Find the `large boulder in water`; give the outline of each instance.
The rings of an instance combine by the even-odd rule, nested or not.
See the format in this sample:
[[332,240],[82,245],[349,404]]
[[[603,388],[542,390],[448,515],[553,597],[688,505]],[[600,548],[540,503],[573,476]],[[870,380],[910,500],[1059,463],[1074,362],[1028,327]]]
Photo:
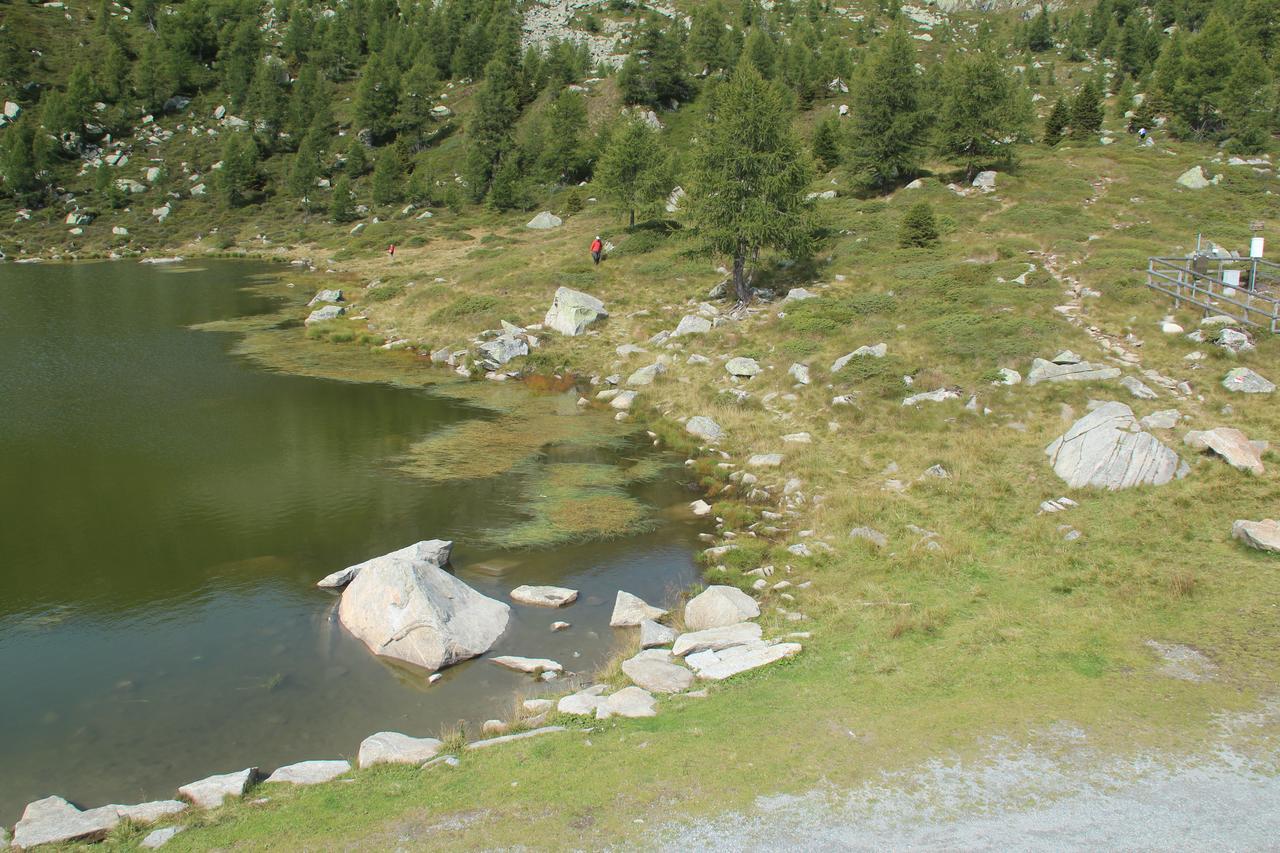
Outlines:
[[432,672],[489,651],[506,630],[511,613],[509,606],[479,593],[428,559],[416,559],[405,549],[365,562],[343,593],[338,614],[343,625],[376,655],[402,661]]
[[594,296],[564,287],[559,287],[555,293],[552,304],[544,319],[544,326],[568,336],[576,336],[582,334],[588,325],[608,316],[603,302]]
[[1118,402],[1108,402],[1076,421],[1065,433],[1045,448],[1055,472],[1073,488],[1092,486],[1114,490],[1141,485],[1161,485],[1186,474],[1189,468],[1174,452],[1149,433],[1144,432],[1128,406]]
[[351,582],[367,566],[376,561],[394,557],[423,562],[442,568],[448,565],[453,545],[451,540],[434,539],[421,541],[383,556],[360,563],[335,572],[317,582],[317,586],[323,588],[342,588]]

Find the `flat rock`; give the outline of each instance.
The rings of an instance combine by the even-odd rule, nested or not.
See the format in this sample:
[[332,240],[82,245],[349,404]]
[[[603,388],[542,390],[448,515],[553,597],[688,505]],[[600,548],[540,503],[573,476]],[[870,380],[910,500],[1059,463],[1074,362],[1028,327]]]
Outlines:
[[1072,365],[1081,363],[1083,360],[1079,355],[1070,350],[1064,350],[1051,359],[1052,363],[1059,365]]
[[903,400],[902,406],[915,406],[925,402],[930,402],[939,403],[951,400],[959,400],[961,395],[957,391],[946,388],[941,388],[934,391],[921,393],[909,396]]
[[638,396],[637,392],[633,390],[623,390],[615,392],[610,400],[610,407],[620,411],[629,411]]
[[685,606],[684,617],[686,627],[693,631],[734,625],[758,617],[760,612],[757,602],[749,595],[735,587],[714,584],[688,601]]
[[1141,419],[1141,425],[1147,429],[1172,429],[1176,427],[1181,417],[1181,413],[1175,409],[1155,411]]
[[1059,364],[1038,358],[1033,361],[1032,367],[1026,378],[1026,384],[1033,385],[1043,382],[1078,381],[1093,381],[1114,379],[1122,375],[1119,368],[1085,362],[1079,362],[1067,364]]
[[640,644],[643,649],[647,649],[669,645],[676,639],[677,634],[675,630],[651,619],[645,619],[640,624]]
[[553,586],[540,586],[522,585],[512,590],[510,594],[512,600],[526,605],[557,608],[567,606],[577,600],[579,594],[577,590]]
[[1209,178],[1199,164],[1182,173],[1176,180],[1176,184],[1188,189],[1197,190],[1205,188],[1215,182]]
[[621,667],[624,674],[638,686],[650,692],[669,693],[680,692],[690,687],[694,680],[693,673],[685,667],[667,661],[637,656],[622,662]]
[[610,627],[636,627],[646,620],[656,620],[666,615],[667,611],[650,605],[637,596],[620,590],[617,594],[610,622]]
[[344,301],[343,291],[339,289],[322,289],[315,294],[307,304],[309,307],[325,303],[335,303]]
[[1264,519],[1259,521],[1237,520],[1233,523],[1232,532],[1232,537],[1255,549],[1275,553],[1280,553],[1280,521],[1272,519]]
[[1157,399],[1158,395],[1155,391],[1136,378],[1131,376],[1126,376],[1121,379],[1120,384],[1122,387],[1129,391],[1132,396],[1139,399],[1150,400]]
[[651,385],[655,382],[657,378],[667,373],[668,369],[665,364],[658,362],[641,368],[631,374],[626,381],[626,385],[634,387],[642,387]]
[[561,698],[557,704],[557,710],[561,713],[580,716],[593,716],[603,700],[603,694],[606,689],[604,685],[594,685],[578,692]]
[[209,809],[220,807],[228,797],[241,797],[258,773],[256,768],[248,768],[234,773],[214,775],[178,788],[178,795],[198,808]]
[[711,331],[712,327],[711,321],[703,317],[696,315],[685,315],[679,322],[672,336],[677,337],[695,334],[702,334]]
[[1075,422],[1064,434],[1049,445],[1045,450],[1056,474],[1074,488],[1090,486],[1113,490],[1142,485],[1161,485],[1186,474],[1187,467],[1174,452],[1149,433],[1143,432],[1128,405],[1108,401]]
[[744,645],[740,645],[717,651],[705,651],[687,656],[686,661],[700,679],[719,681],[737,674],[761,667],[792,656],[799,653],[803,647],[797,643],[784,643],[770,644],[760,642]]
[[322,588],[338,588],[345,587],[369,564],[388,558],[399,558],[427,563],[442,568],[448,565],[453,545],[453,541],[434,539],[422,541],[382,556],[346,568],[333,573],[320,580],[316,585]]
[[122,819],[127,819],[134,823],[141,824],[149,824],[170,816],[178,814],[188,809],[190,804],[176,800],[164,800],[147,802],[135,805],[114,805],[109,807],[115,808]]
[[313,785],[328,782],[350,771],[351,765],[347,760],[311,760],[296,763],[279,768],[266,779],[265,783],[285,783],[297,785]]
[[542,736],[547,734],[565,731],[565,726],[547,726],[536,729],[509,734],[468,743],[468,749],[481,749],[513,742]]
[[522,701],[522,708],[526,713],[533,714],[542,714],[550,711],[555,708],[556,704],[554,701],[549,699],[535,698]]
[[508,655],[491,658],[492,663],[514,671],[537,675],[543,672],[554,672],[559,673],[563,671],[562,665],[551,659],[532,658]]
[[739,645],[745,645],[761,639],[763,629],[755,622],[740,622],[735,624],[684,633],[676,639],[672,648],[672,653],[676,658],[703,651],[724,649]]
[[594,296],[564,287],[559,287],[556,291],[551,305],[544,319],[543,326],[567,336],[577,336],[583,334],[588,326],[609,315],[603,302]]
[[417,738],[396,732],[380,732],[366,738],[360,745],[357,765],[362,769],[381,764],[421,764],[435,757],[443,747],[443,742],[435,738]]
[[1241,367],[1230,370],[1221,383],[1224,388],[1229,391],[1245,393],[1271,393],[1275,391],[1275,384],[1248,368]]
[[1184,437],[1184,443],[1195,450],[1212,452],[1227,461],[1232,467],[1258,475],[1264,474],[1265,470],[1260,454],[1260,449],[1251,442],[1244,433],[1237,429],[1226,427],[1218,427],[1207,431],[1189,431]]
[[733,357],[726,363],[725,368],[729,374],[737,377],[748,378],[755,376],[761,373],[762,369],[755,359],[744,357]]
[[648,351],[642,347],[632,344],[624,344],[619,346],[614,350],[619,357],[628,357],[632,355],[647,354]]
[[706,416],[694,416],[689,418],[685,425],[685,429],[687,433],[705,441],[712,443],[722,440],[725,436],[724,430],[718,423]]
[[620,716],[629,718],[656,717],[656,701],[651,693],[638,686],[630,686],[622,689],[600,701],[596,708],[596,719],[607,719],[612,716]]
[[887,547],[888,541],[886,535],[870,527],[862,526],[851,529],[849,535],[850,539],[858,539],[869,542],[879,548]]
[[783,462],[783,454],[770,453],[768,454],[754,454],[749,457],[746,463],[748,467],[757,468],[775,468],[781,466]]
[[343,592],[338,613],[342,624],[375,654],[433,671],[488,652],[507,628],[511,611],[509,605],[484,596],[432,562],[394,553],[367,562]]
[[336,319],[344,315],[346,311],[344,307],[336,305],[324,305],[310,313],[304,322],[305,325]]
[[143,849],[157,849],[164,846],[178,834],[187,828],[184,826],[171,826],[155,830],[151,832],[142,839],[139,846]]
[[106,806],[86,811],[82,811],[61,797],[51,796],[28,804],[14,830],[13,847],[20,849],[28,849],[39,845],[77,841],[101,841],[121,820],[115,806]]

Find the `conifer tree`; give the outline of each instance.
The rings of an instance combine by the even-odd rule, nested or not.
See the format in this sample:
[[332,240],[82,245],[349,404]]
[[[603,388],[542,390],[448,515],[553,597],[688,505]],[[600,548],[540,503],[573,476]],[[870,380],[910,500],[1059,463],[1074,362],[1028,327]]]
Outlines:
[[428,57],[421,57],[401,79],[396,124],[400,132],[415,136],[420,135],[431,119],[435,97],[440,88],[435,62]]
[[1065,96],[1060,96],[1055,103],[1045,121],[1044,138],[1045,144],[1051,146],[1057,145],[1061,140],[1070,121],[1070,108]]
[[1014,144],[1026,136],[1032,114],[1029,96],[1023,87],[1009,76],[998,57],[990,49],[954,55],[945,66],[940,84],[942,96],[938,112],[937,143],[939,154],[962,161],[968,181],[980,168],[990,165],[1012,163],[1015,159]]
[[614,206],[628,213],[630,226],[635,226],[637,211],[650,211],[669,193],[671,186],[665,154],[660,146],[657,133],[641,120],[632,116],[626,116],[617,123],[595,169],[594,181],[599,187],[602,195]]
[[814,169],[793,131],[784,93],[763,78],[749,62],[741,62],[728,82],[714,90],[700,134],[701,143],[694,155],[688,210],[697,240],[707,249],[732,258],[732,281],[736,297],[744,303],[751,298],[751,281],[762,250],[771,248],[801,257],[811,250],[813,231],[813,206],[805,197]]
[[288,105],[286,93],[281,81],[284,70],[281,65],[263,60],[258,63],[247,100],[247,112],[265,145],[269,149],[274,146],[276,138],[284,126]]
[[540,159],[541,168],[555,180],[574,180],[579,178],[585,170],[582,135],[587,126],[587,113],[585,101],[581,94],[564,89],[558,94],[547,110],[547,135]]
[[1053,36],[1050,24],[1050,17],[1047,7],[1042,4],[1038,13],[1030,22],[1027,34],[1027,46],[1033,53],[1040,53],[1053,48]]
[[394,146],[388,146],[381,153],[377,159],[371,180],[371,195],[374,203],[382,205],[394,203],[401,198],[400,186],[402,179],[402,165],[399,153]]
[[309,214],[313,208],[313,201],[321,171],[320,144],[317,139],[318,133],[307,132],[300,143],[288,176],[287,187],[290,194],[300,202]]
[[811,147],[814,157],[825,171],[833,169],[841,162],[841,133],[839,119],[834,115],[828,115],[819,122],[815,128],[811,142]]
[[351,189],[350,177],[342,175],[337,180],[333,188],[330,210],[331,219],[336,223],[343,223],[351,221],[356,218],[354,199]]
[[393,67],[379,54],[374,54],[365,66],[358,87],[356,102],[356,121],[361,129],[368,128],[376,141],[383,141],[390,136],[396,125],[399,83]]
[[499,211],[505,211],[526,206],[525,176],[520,162],[521,158],[517,150],[510,150],[502,159],[494,171],[494,175],[486,201],[489,207]]
[[1104,116],[1099,82],[1098,78],[1093,78],[1080,87],[1073,98],[1069,123],[1072,137],[1078,140],[1086,139],[1098,133],[1101,128]]
[[714,0],[710,3],[697,5],[694,10],[687,49],[690,60],[697,70],[717,71],[728,66],[725,51],[726,32],[725,27],[726,14],[721,0]]
[[368,171],[368,153],[364,145],[356,135],[351,135],[344,156],[343,172],[352,179],[359,177]]
[[0,190],[20,204],[30,204],[36,199],[41,188],[39,173],[43,165],[37,154],[39,134],[33,118],[23,117],[0,136]]
[[849,140],[849,161],[855,180],[867,187],[883,188],[917,170],[919,153],[924,144],[928,115],[922,107],[919,78],[915,68],[915,53],[910,37],[902,25],[898,24],[874,42],[865,61],[859,68],[851,90],[851,108]]
[[519,114],[515,73],[510,64],[502,59],[494,59],[485,69],[485,78],[474,99],[473,111],[467,128],[470,142],[464,166],[464,176],[473,201],[480,201],[487,195],[495,167],[504,154],[513,147],[512,129]]
[[229,207],[237,207],[246,203],[250,192],[258,180],[259,153],[252,134],[245,132],[233,132],[227,136],[222,149],[222,168],[218,170],[216,185],[223,200]]
[[143,108],[149,110],[158,110],[177,88],[177,83],[168,72],[169,68],[158,38],[146,38],[133,69],[133,88]]
[[921,201],[908,208],[900,223],[899,230],[899,246],[906,248],[915,248],[926,247],[937,242],[939,234],[937,224],[931,207],[927,202]]
[[1256,153],[1266,150],[1276,119],[1276,101],[1272,78],[1257,48],[1249,47],[1239,56],[1234,70],[1223,88],[1220,100],[1221,114],[1231,141],[1228,146],[1237,153]]

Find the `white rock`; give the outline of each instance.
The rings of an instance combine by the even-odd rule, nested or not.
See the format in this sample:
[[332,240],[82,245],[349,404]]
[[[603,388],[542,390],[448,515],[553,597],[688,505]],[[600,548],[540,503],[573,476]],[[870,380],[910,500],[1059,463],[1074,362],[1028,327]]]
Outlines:
[[343,592],[338,614],[342,624],[374,653],[433,671],[487,652],[507,628],[511,607],[481,594],[430,561],[402,555],[403,550],[367,562]]
[[594,296],[564,287],[559,287],[555,293],[552,304],[545,317],[543,325],[564,335],[575,336],[583,334],[587,327],[598,320],[609,316],[603,302]]
[[560,713],[583,716],[591,716],[595,714],[598,707],[603,700],[602,695],[606,689],[604,685],[596,685],[562,698],[557,702],[557,709]]
[[499,656],[491,659],[492,663],[514,671],[535,675],[539,675],[544,672],[552,672],[559,673],[564,671],[562,665],[553,660],[542,658],[532,658],[516,656]]
[[690,506],[693,512],[696,517],[704,517],[710,514],[712,510],[711,505],[700,499],[691,503]]
[[851,529],[849,536],[852,539],[857,539],[870,542],[878,548],[883,548],[887,546],[888,540],[884,534],[870,527],[861,526]]
[[1157,399],[1158,395],[1156,392],[1136,378],[1131,376],[1125,376],[1120,380],[1120,385],[1130,392],[1132,396],[1139,399],[1150,400]]
[[366,738],[360,745],[358,756],[358,766],[362,769],[379,764],[421,764],[435,757],[443,747],[443,742],[435,738],[415,738],[396,732],[380,732]]
[[667,611],[650,605],[631,593],[619,590],[617,595],[610,622],[610,627],[636,627],[646,620],[656,620],[666,615]]
[[751,643],[761,639],[762,629],[757,623],[745,621],[713,628],[686,632],[675,639],[672,649],[672,654],[677,657],[708,650],[718,650]]
[[1195,450],[1212,452],[1221,457],[1233,467],[1257,475],[1266,473],[1260,454],[1260,448],[1250,441],[1244,433],[1238,429],[1226,427],[1219,427],[1205,431],[1190,431],[1184,437],[1184,443]]
[[612,716],[619,716],[631,718],[651,717],[656,716],[656,699],[647,691],[635,685],[623,689],[600,701],[596,708],[596,719],[607,719]]
[[1180,325],[1176,323],[1166,321],[1161,323],[1161,330],[1163,334],[1176,335],[1184,333],[1184,328]]
[[265,783],[284,783],[298,785],[313,785],[328,782],[350,771],[351,767],[350,762],[343,760],[310,760],[296,763],[279,768],[266,779]]
[[157,849],[164,846],[178,834],[187,828],[184,826],[171,826],[152,831],[142,839],[139,846],[143,849]]
[[655,382],[658,377],[667,373],[668,369],[665,364],[656,361],[655,363],[639,369],[632,373],[626,381],[626,385],[634,387],[643,387],[651,385]]
[[788,375],[798,384],[805,385],[809,385],[811,381],[809,368],[806,364],[793,363],[788,371]]
[[307,306],[310,307],[320,304],[331,303],[336,303],[344,301],[343,291],[339,289],[321,289],[308,301]]
[[[784,301],[800,301],[815,298],[819,295],[802,288],[791,288],[784,298]],[[836,197],[833,191],[831,197]]]
[[1185,475],[1188,466],[1180,461],[1176,453],[1142,430],[1129,407],[1119,402],[1108,402],[1076,421],[1065,434],[1054,441],[1045,450],[1056,473],[1073,488],[1092,486],[1113,490],[1148,484],[1160,485]]
[[1175,427],[1181,418],[1181,413],[1175,409],[1155,411],[1141,419],[1141,425],[1147,429],[1171,429]]
[[1022,383],[1022,376],[1018,371],[1008,368],[999,368],[998,372],[1000,376],[999,383],[1008,386],[1016,385]]
[[525,713],[536,715],[545,713],[550,711],[554,708],[556,704],[553,700],[540,698],[523,700],[522,705],[522,709]]
[[684,667],[667,661],[639,656],[624,661],[621,665],[622,672],[638,686],[650,692],[675,693],[688,689],[694,681],[693,673]]
[[220,807],[228,797],[241,797],[258,772],[256,768],[248,768],[237,772],[211,776],[178,788],[178,794],[198,808],[209,809]]
[[189,807],[187,803],[175,800],[164,800],[143,803],[135,805],[113,805],[109,808],[115,808],[122,819],[126,819],[137,824],[149,824],[185,811]]
[[540,586],[522,585],[512,590],[510,594],[512,599],[517,602],[526,605],[556,608],[566,606],[577,600],[579,594],[577,590],[553,586]]
[[1201,166],[1197,165],[1188,170],[1182,174],[1176,179],[1176,183],[1182,187],[1194,190],[1205,188],[1216,182],[1208,177]]
[[1236,520],[1233,525],[1232,532],[1233,538],[1243,542],[1250,547],[1260,550],[1275,553],[1280,553],[1280,521],[1272,519],[1265,519],[1260,521]]
[[1221,383],[1224,388],[1229,391],[1245,393],[1271,393],[1275,391],[1275,384],[1266,379],[1252,370],[1241,367],[1230,370]]
[[563,224],[563,220],[559,217],[547,211],[543,211],[537,215],[526,224],[526,228],[538,230],[544,230],[559,227]]
[[675,330],[672,334],[672,337],[677,337],[695,334],[701,334],[709,332],[712,328],[711,321],[703,317],[696,315],[685,315],[679,322]]
[[770,453],[772,454],[754,454],[749,457],[746,463],[748,467],[757,468],[773,468],[780,467],[783,462],[783,454]]
[[726,371],[731,375],[739,377],[749,378],[759,374],[763,371],[756,360],[748,357],[736,357],[729,360],[725,366]]
[[1061,364],[1036,358],[1026,379],[1027,385],[1034,385],[1046,381],[1052,382],[1069,381],[1098,381],[1118,378],[1122,373],[1119,368],[1085,362]]
[[712,585],[686,603],[684,614],[686,627],[694,631],[733,625],[758,617],[760,613],[759,606],[751,596],[734,587],[722,585]]
[[803,649],[799,643],[781,643],[775,644],[753,643],[745,645],[740,645],[717,651],[705,651],[687,656],[686,661],[701,679],[718,681],[798,654]]
[[952,389],[941,388],[934,391],[922,393],[910,396],[904,399],[902,403],[903,406],[916,406],[923,402],[943,402],[951,400],[956,400],[960,398],[960,394]]
[[320,580],[316,585],[321,588],[341,588],[348,584],[367,566],[379,560],[390,558],[397,558],[427,563],[442,568],[448,565],[453,545],[451,540],[422,540],[406,547],[335,572]]
[[971,185],[985,192],[993,191],[996,187],[997,172],[986,170],[978,173],[974,178]]
[[714,444],[725,437],[725,433],[718,423],[706,416],[693,416],[687,421],[685,427],[686,432],[695,437]]
[[13,848],[28,849],[39,845],[75,841],[100,841],[119,823],[120,817],[114,806],[106,806],[86,811],[82,811],[61,797],[52,796],[28,804],[14,830]]
[[640,644],[643,649],[647,649],[669,645],[676,639],[676,632],[671,628],[647,618],[640,623]]

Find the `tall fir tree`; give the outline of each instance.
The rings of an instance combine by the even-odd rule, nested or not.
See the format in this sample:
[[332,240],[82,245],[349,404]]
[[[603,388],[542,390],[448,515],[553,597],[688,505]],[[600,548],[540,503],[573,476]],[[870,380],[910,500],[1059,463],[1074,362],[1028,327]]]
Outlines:
[[355,204],[350,179],[347,175],[343,175],[338,178],[333,187],[330,209],[330,216],[333,222],[338,223],[350,222],[356,218]]
[[951,56],[944,68],[940,85],[942,96],[938,111],[936,137],[938,152],[963,164],[967,180],[971,180],[980,168],[993,165],[1009,165],[1016,161],[1015,144],[1026,137],[1032,114],[1029,96],[1022,85],[1010,76],[993,50],[985,49]]
[[842,135],[839,118],[833,114],[829,114],[820,121],[815,127],[811,141],[811,147],[814,157],[824,170],[828,171],[835,168],[840,164],[843,154],[841,140]]
[[1060,96],[1055,102],[1049,114],[1046,118],[1043,139],[1046,145],[1055,146],[1060,142],[1070,122],[1070,115],[1071,111],[1065,96]]
[[519,114],[515,69],[506,61],[496,58],[485,69],[485,78],[475,96],[471,115],[467,128],[470,142],[464,166],[464,175],[472,201],[481,201],[488,193],[496,164],[513,146],[512,131]]
[[1027,33],[1027,46],[1033,53],[1041,53],[1053,48],[1053,36],[1048,7],[1042,4],[1038,13],[1030,22]]
[[627,213],[630,225],[635,226],[637,212],[652,212],[671,189],[670,177],[666,169],[667,159],[659,142],[658,134],[643,121],[632,116],[625,116],[617,123],[595,169],[593,182],[612,206]]
[[1069,124],[1072,138],[1082,141],[1100,132],[1104,117],[1100,78],[1094,77],[1083,84],[1077,91],[1072,100]]
[[238,207],[247,203],[251,192],[259,179],[259,152],[252,134],[247,132],[233,132],[227,135],[222,147],[222,167],[217,174],[216,186],[223,201],[230,207]]
[[915,68],[915,52],[912,41],[902,24],[897,24],[873,43],[866,59],[859,68],[850,93],[849,165],[856,181],[867,187],[884,188],[903,178],[911,175],[917,170],[919,153],[927,141],[925,134],[930,118],[923,107],[919,76]]
[[394,66],[379,54],[375,54],[367,61],[358,85],[356,101],[356,120],[361,129],[368,128],[377,142],[385,141],[393,132],[396,126],[399,83]]

